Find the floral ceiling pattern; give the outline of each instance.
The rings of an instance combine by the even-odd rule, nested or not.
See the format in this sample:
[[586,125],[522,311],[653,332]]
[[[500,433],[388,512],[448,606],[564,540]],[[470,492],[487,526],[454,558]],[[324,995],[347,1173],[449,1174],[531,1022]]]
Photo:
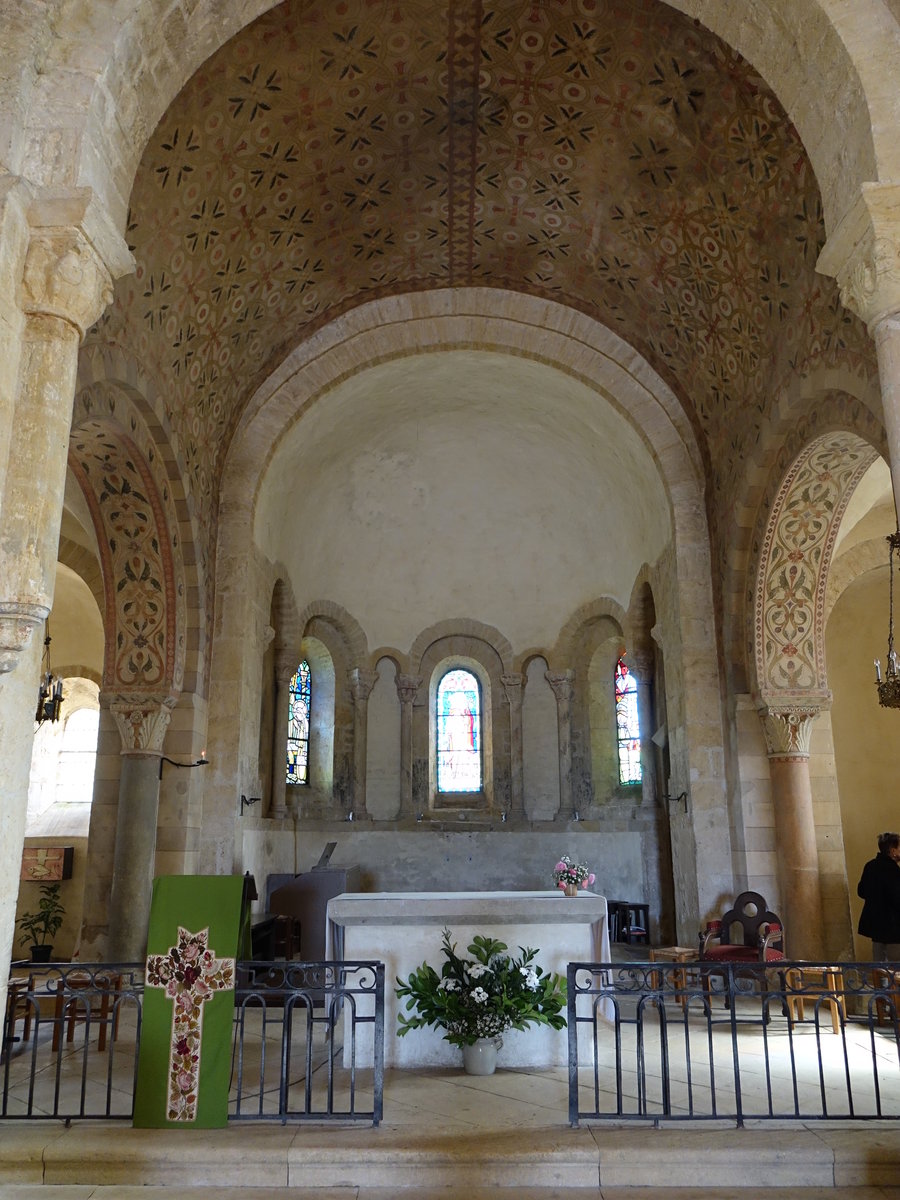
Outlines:
[[819,361],[875,372],[864,327],[840,307],[835,286],[813,270],[825,235],[816,182],[797,134],[765,83],[744,60],[698,25],[655,0],[402,0],[294,0],[271,11],[223,47],[187,84],[150,140],[135,184],[128,231],[139,269],[118,286],[116,303],[91,336],[128,346],[158,378],[200,512],[213,513],[220,456],[251,392],[302,338],[359,302],[408,290],[473,284],[521,291],[569,304],[610,326],[646,357],[677,393],[695,425],[715,495],[728,496],[769,410],[792,377]]

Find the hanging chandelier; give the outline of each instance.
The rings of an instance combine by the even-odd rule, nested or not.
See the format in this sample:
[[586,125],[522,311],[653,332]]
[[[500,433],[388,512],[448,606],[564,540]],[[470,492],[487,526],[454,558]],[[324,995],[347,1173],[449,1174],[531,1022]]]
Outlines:
[[50,659],[50,646],[51,640],[48,620],[44,648],[42,668],[35,719],[39,728],[47,720],[54,722],[59,721],[61,705],[63,700],[62,679],[53,675]]
[[896,532],[886,537],[889,544],[889,615],[888,652],[884,678],[882,678],[881,659],[875,659],[876,681],[880,706],[900,708],[900,663],[894,647],[893,626],[894,558],[895,551],[900,551],[900,527]]

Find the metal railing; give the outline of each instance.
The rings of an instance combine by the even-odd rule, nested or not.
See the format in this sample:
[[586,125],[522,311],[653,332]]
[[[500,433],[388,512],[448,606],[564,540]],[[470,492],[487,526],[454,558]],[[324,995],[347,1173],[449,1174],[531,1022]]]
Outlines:
[[[384,967],[380,962],[237,963],[228,1119],[369,1121],[377,1125],[383,1114],[384,1048]],[[17,963],[13,970],[3,1032],[1,1118],[6,1119],[130,1119],[133,1113],[141,1032],[144,985],[144,964],[53,964],[43,967]]]
[[893,973],[882,964],[780,963],[776,964],[648,963],[620,964],[570,963],[568,969],[569,1117],[572,1126],[584,1119],[651,1122],[729,1120],[740,1126],[747,1120],[900,1119],[900,992]]

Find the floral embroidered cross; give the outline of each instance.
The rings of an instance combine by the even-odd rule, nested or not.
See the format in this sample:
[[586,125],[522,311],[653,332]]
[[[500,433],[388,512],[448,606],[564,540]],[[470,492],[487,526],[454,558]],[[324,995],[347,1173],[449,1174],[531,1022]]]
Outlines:
[[216,992],[235,988],[235,959],[220,959],[208,948],[209,932],[208,927],[195,934],[179,926],[177,943],[166,954],[148,955],[146,985],[161,988],[174,1001],[170,1051],[167,1102],[167,1117],[168,1121],[189,1122],[196,1120],[198,1102],[203,1006]]

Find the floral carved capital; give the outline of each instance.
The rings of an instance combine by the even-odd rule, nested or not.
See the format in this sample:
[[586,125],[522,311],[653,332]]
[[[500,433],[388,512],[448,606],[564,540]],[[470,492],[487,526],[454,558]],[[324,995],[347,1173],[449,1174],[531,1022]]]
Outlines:
[[894,184],[864,184],[856,202],[829,238],[817,263],[818,270],[836,279],[842,303],[872,328],[888,315],[900,311],[900,194]]
[[113,293],[111,276],[98,254],[77,228],[46,232],[36,231],[32,236],[27,253],[22,282],[22,308],[29,315],[46,315],[59,318],[76,327],[81,337],[97,319],[112,300]]
[[161,753],[176,698],[171,696],[160,699],[143,696],[132,696],[120,695],[110,699],[109,709],[115,721],[122,740],[123,753]]
[[764,707],[758,710],[765,737],[768,757],[809,757],[812,724],[822,710],[820,706],[798,706],[776,708]]
[[350,690],[354,703],[366,703],[371,692],[378,678],[377,672],[370,668],[354,668],[349,673]]
[[574,694],[575,673],[572,668],[562,672],[555,672],[549,671],[545,672],[545,678],[553,691],[558,702],[571,701]]

